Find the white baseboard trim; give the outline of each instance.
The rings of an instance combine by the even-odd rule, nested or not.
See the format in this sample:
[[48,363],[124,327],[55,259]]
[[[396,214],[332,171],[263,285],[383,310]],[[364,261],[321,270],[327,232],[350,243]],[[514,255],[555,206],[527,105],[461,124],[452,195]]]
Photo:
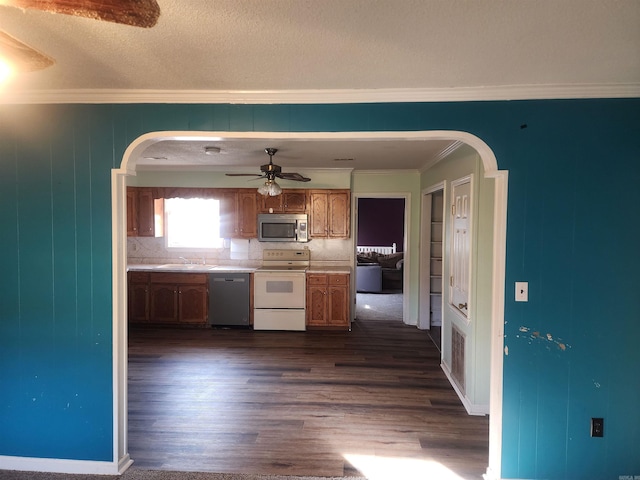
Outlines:
[[0,470],[29,471],[55,473],[82,474],[113,475],[118,475],[124,473],[133,463],[128,454],[118,462],[87,461],[81,460],[53,459],[28,457],[0,456]]
[[483,480],[499,480],[501,479],[497,476],[495,474],[489,466],[485,474],[483,474]]
[[460,399],[469,415],[474,415],[481,416],[489,414],[489,404],[475,404],[470,401],[460,390],[457,384],[454,380],[449,369],[444,362],[440,364],[443,371],[447,377],[454,390]]

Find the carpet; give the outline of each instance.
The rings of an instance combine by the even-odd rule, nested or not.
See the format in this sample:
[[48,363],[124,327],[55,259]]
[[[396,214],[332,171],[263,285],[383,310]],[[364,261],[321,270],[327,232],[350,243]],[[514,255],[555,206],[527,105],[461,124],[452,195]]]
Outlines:
[[131,467],[122,476],[86,474],[70,474],[35,472],[24,472],[0,470],[0,480],[367,480],[363,477],[330,477],[296,476],[264,475],[221,473],[145,470]]
[[387,293],[357,293],[356,302],[356,309],[355,316],[358,321],[395,320],[402,321],[403,315],[403,294],[394,291]]

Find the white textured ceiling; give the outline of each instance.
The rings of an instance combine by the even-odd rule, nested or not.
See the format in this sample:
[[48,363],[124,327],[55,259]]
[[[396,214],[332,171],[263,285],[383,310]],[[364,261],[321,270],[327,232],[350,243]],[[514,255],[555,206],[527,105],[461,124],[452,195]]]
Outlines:
[[[181,101],[278,102],[297,91],[310,101],[405,100],[436,99],[461,99],[458,92],[464,91],[464,99],[511,98],[552,98],[560,91],[595,96],[640,95],[640,0],[187,0],[158,0],[162,12],[156,27],[145,29],[81,18],[0,6],[0,29],[56,59],[55,65],[41,71],[20,75],[0,88],[0,104],[20,102],[92,102]],[[371,169],[387,163],[373,157],[382,150],[372,145],[365,151],[327,152],[327,158],[369,155]],[[446,142],[421,152],[407,166],[413,169],[448,147]],[[326,160],[316,166],[332,166]]]
[[243,91],[329,89],[439,89],[529,85],[605,85],[638,84],[640,80],[640,2],[636,0],[209,0],[158,0],[162,12],[156,27],[146,29],[5,6],[0,7],[0,28],[55,59],[57,64],[45,70],[20,76],[5,91],[92,89]]
[[[139,156],[137,162],[139,170],[172,169],[176,166],[189,168],[195,170],[250,173],[259,173],[259,166],[268,163],[269,158],[265,151],[266,147],[279,149],[272,159],[275,164],[282,166],[284,172],[297,172],[308,175],[307,169],[334,168],[360,170],[405,170],[416,171],[442,157],[461,143],[452,140],[440,139],[405,139],[401,140],[377,139],[342,139],[320,140],[301,137],[297,139],[279,137],[275,134],[272,138],[248,139],[233,139],[229,138],[210,140],[161,140],[146,148]],[[212,155],[205,152],[206,147],[215,147],[219,152]]]

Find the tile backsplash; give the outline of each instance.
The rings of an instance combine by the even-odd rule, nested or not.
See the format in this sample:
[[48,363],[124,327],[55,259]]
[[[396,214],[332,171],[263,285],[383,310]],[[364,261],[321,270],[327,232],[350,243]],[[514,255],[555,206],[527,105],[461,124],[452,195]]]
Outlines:
[[329,265],[345,265],[352,263],[354,247],[351,239],[342,240],[326,239],[314,239],[306,243],[260,242],[254,239],[245,241],[248,245],[248,251],[244,259],[231,259],[231,243],[226,240],[224,248],[204,251],[167,249],[165,245],[165,239],[161,237],[127,237],[127,255],[129,264],[151,264],[184,263],[186,258],[191,263],[201,263],[221,265],[247,266],[252,267],[261,265],[262,259],[262,253],[264,249],[299,249],[308,247],[311,252],[311,262]]

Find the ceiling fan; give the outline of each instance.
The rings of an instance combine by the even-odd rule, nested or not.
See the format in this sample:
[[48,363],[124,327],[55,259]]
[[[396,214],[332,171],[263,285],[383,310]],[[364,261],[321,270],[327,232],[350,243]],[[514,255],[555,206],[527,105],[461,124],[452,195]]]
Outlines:
[[267,196],[275,196],[281,194],[282,190],[275,180],[276,177],[281,179],[298,181],[303,182],[307,182],[312,179],[305,177],[301,174],[292,172],[288,173],[282,172],[281,166],[277,165],[273,163],[273,157],[279,149],[273,148],[265,148],[265,152],[269,155],[269,163],[260,166],[261,174],[228,173],[227,176],[253,176],[266,179],[265,184],[258,188],[258,193]]
[[[154,27],[160,15],[160,8],[155,0],[0,0],[0,6],[7,6],[25,9],[32,9],[75,16],[79,16],[93,19],[146,28]],[[0,31],[0,59],[12,64],[15,70],[21,72],[29,72],[44,69],[54,64],[55,60],[43,53],[31,47],[5,32]]]

